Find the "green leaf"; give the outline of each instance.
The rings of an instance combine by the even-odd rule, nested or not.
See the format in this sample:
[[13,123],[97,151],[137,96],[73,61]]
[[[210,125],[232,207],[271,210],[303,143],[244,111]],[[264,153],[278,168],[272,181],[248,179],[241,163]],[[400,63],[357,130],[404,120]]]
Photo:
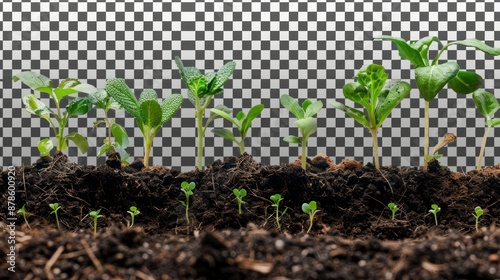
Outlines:
[[116,79],[111,79],[107,80],[106,85],[106,92],[117,102],[129,113],[137,119],[140,120],[140,111],[138,102],[132,91],[126,84],[124,79],[114,78]]
[[412,48],[416,49],[420,54],[426,67],[427,66],[429,61],[428,58],[428,53],[430,45],[434,42],[436,42],[440,45],[441,45],[441,41],[435,36],[428,36],[416,41],[415,41],[410,44]]
[[23,83],[32,89],[52,95],[52,81],[47,77],[38,73],[33,72],[29,71],[24,71],[13,76],[13,81],[16,82],[20,80]]
[[500,118],[495,118],[488,120],[485,124],[490,127],[495,127],[499,125],[500,125]]
[[97,156],[100,157],[106,153],[107,152],[114,149],[114,146],[107,143],[103,144],[100,148]]
[[368,88],[370,92],[370,99],[378,99],[378,95],[384,86],[388,76],[385,72],[385,68],[383,66],[376,64],[370,64],[370,65],[363,67],[358,73],[357,77],[360,84]]
[[244,189],[240,189],[242,190],[239,190],[240,197],[245,197],[247,195],[247,191]]
[[[248,130],[251,126],[251,122],[263,111],[264,107],[264,105],[263,104],[259,104],[254,106],[249,110],[249,111],[245,118],[243,120],[241,124],[241,130],[242,136],[246,136],[246,134]],[[245,115],[243,112],[243,116]]]
[[25,108],[29,113],[34,114],[40,117],[47,119],[49,118],[51,113],[53,113],[51,109],[45,104],[41,101],[33,94],[29,94],[23,97],[23,102],[25,106]]
[[305,111],[304,116],[306,118],[312,117],[316,114],[323,108],[323,104],[322,101],[315,101],[309,105]]
[[239,122],[240,121],[244,118],[245,118],[245,113],[242,111],[241,111],[237,113],[236,118]]
[[100,89],[95,92],[89,95],[88,97],[94,106],[98,107],[96,108],[106,109],[106,107],[108,99],[110,99],[107,93],[104,89]]
[[103,89],[98,89],[94,86],[86,83],[80,83],[76,85],[72,88],[78,92],[81,92],[92,95],[100,91],[103,91]]
[[66,142],[66,140],[69,140],[73,142],[79,149],[83,154],[86,153],[89,147],[88,143],[86,138],[80,134],[76,132],[73,132],[64,137],[64,142]]
[[[229,115],[230,112],[231,114],[231,108],[230,110],[227,106],[220,104],[222,105],[218,105],[213,108],[221,111],[224,112]],[[211,111],[210,114],[210,118],[213,119],[221,118],[223,117]]]
[[452,42],[447,45],[461,45],[467,47],[473,47],[486,53],[495,56],[500,55],[500,48],[494,48],[488,45],[483,42],[476,39],[467,39],[465,40]]
[[121,146],[117,145],[115,145],[115,151],[118,152],[121,158],[121,162],[124,164],[128,165],[129,164],[127,160],[128,160],[130,156],[125,150],[126,149]]
[[50,156],[50,152],[53,148],[54,147],[53,143],[51,139],[45,138],[47,139],[42,139],[38,144],[38,148],[41,157],[48,156]]
[[187,85],[190,92],[197,96],[205,96],[203,95],[207,94],[207,82],[205,78],[205,77],[200,74],[200,76],[198,78],[190,80],[190,81]]
[[313,102],[308,99],[307,99],[303,101],[302,106],[301,106],[304,112],[307,110],[308,106],[312,104],[312,103]]
[[283,138],[283,141],[294,144],[301,144],[301,139],[299,137],[293,136],[288,136]]
[[368,89],[364,86],[359,83],[355,82],[352,82],[345,85],[344,85],[343,89],[343,93],[346,98],[361,105],[366,108],[370,108],[370,98]]
[[481,87],[483,83],[483,78],[475,72],[472,72],[460,70],[455,78],[449,81],[448,84],[456,93],[463,94],[468,94],[473,92]]
[[498,101],[492,93],[486,91],[481,89],[474,92],[473,91],[472,97],[475,104],[480,113],[488,120],[489,120],[493,117],[495,113],[500,107],[500,105]]
[[60,83],[58,87],[53,90],[56,96],[59,101],[66,96],[80,92],[73,87],[75,87],[81,84],[79,80],[74,78],[67,78]]
[[297,101],[288,95],[285,94],[280,97],[280,102],[282,106],[289,110],[297,119],[303,119],[304,117],[304,112],[303,110]]
[[181,184],[181,188],[187,191],[191,191],[194,190],[196,185],[195,182],[192,182],[188,183],[187,181],[183,181]]
[[162,125],[162,110],[160,105],[157,100],[145,100],[141,103],[140,108],[141,119],[144,125],[145,125],[149,128],[156,128]]
[[302,133],[302,137],[306,139],[317,131],[317,118],[308,117],[306,118],[297,120],[295,123],[300,129]]
[[386,82],[385,88],[381,91],[378,97],[378,103],[375,110],[376,124],[377,127],[381,126],[384,121],[391,113],[394,108],[409,94],[411,90],[411,85],[405,82],[396,80]]
[[158,102],[158,96],[155,90],[151,89],[144,89],[140,95],[138,102],[139,106],[140,106],[146,101],[153,101]]
[[370,129],[370,125],[368,120],[364,114],[364,113],[356,109],[347,106],[336,101],[330,101],[330,105],[331,105],[335,108],[340,110],[344,112],[354,119],[356,121],[362,125]]
[[91,101],[88,97],[83,97],[85,98],[78,98],[73,100],[66,108],[66,110],[70,116],[74,116],[87,114],[92,108],[93,105]]
[[373,39],[389,40],[396,44],[398,48],[399,54],[401,57],[408,60],[415,65],[416,68],[421,67],[428,65],[428,61],[426,64],[423,59],[419,51],[411,47],[404,39],[390,36],[378,36],[380,37],[376,37]]
[[212,113],[221,117],[229,121],[235,125],[239,130],[240,128],[240,124],[236,121],[229,115],[225,112],[224,111],[213,108],[212,110],[211,108],[211,113]]
[[116,143],[118,143],[121,147],[125,148],[124,149],[128,147],[129,143],[128,135],[124,127],[116,123],[113,123],[111,126],[111,130],[112,134],[115,139]]
[[182,95],[178,94],[172,94],[163,100],[162,107],[161,105],[162,115],[161,122],[164,123],[172,118],[172,117],[178,110],[181,106],[183,101],[183,99]]
[[220,92],[219,89],[221,89],[223,85],[227,82],[229,78],[233,73],[235,69],[236,63],[232,61],[227,63],[223,66],[217,71],[214,83],[212,90],[212,92],[208,93],[212,95]]
[[307,214],[309,214],[311,212],[311,208],[310,208],[308,203],[303,203],[301,209],[302,207],[302,211]]
[[235,142],[237,142],[237,141],[232,132],[227,129],[221,128],[215,128],[217,129],[212,129],[212,132],[216,135],[225,139]]
[[419,91],[422,96],[426,101],[430,101],[434,99],[440,90],[452,79],[458,74],[459,70],[459,65],[454,62],[448,62],[443,64],[417,68],[415,71],[416,81]]

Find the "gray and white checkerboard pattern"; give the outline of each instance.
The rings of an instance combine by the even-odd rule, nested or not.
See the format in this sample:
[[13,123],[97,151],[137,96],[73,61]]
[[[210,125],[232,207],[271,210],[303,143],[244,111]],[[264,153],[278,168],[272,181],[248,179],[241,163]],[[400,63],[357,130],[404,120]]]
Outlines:
[[[281,164],[293,161],[300,154],[298,146],[282,142],[282,137],[298,132],[289,113],[279,105],[279,95],[287,93],[294,97],[345,102],[341,92],[342,86],[353,79],[357,69],[368,63],[381,63],[387,68],[391,78],[409,81],[414,77],[410,62],[400,59],[396,48],[391,42],[373,41],[372,37],[384,34],[413,39],[436,34],[443,42],[475,37],[499,48],[500,2],[446,1],[387,3],[380,1],[179,1],[12,1],[4,0],[0,5],[0,65],[1,109],[0,166],[30,164],[37,159],[36,143],[41,139],[53,136],[47,123],[29,114],[23,109],[21,97],[31,92],[26,86],[11,81],[12,75],[25,70],[38,71],[56,81],[72,76],[99,87],[104,87],[106,78],[121,77],[138,93],[144,88],[155,88],[161,97],[178,92],[186,96],[187,90],[172,59],[179,55],[187,65],[213,71],[232,59],[237,63],[237,69],[222,93],[214,98],[213,105],[224,104],[238,111],[262,103],[266,108],[249,133],[248,150],[257,160],[267,164]],[[474,167],[484,129],[484,120],[478,113],[470,96],[461,96],[444,89],[431,104],[431,148],[445,132],[456,133],[458,141],[445,149],[441,163],[459,171],[469,170]],[[381,165],[420,166],[423,140],[423,103],[415,88],[383,125],[379,133]],[[327,105],[318,115],[318,133],[309,140],[308,154],[325,153],[338,162],[346,157],[372,162],[371,138],[368,132],[344,114]],[[186,100],[181,109],[159,133],[153,143],[152,162],[185,170],[191,170],[195,164],[195,126],[193,106]],[[464,69],[475,70],[485,78],[485,89],[491,91],[500,87],[500,59],[469,49],[453,47],[441,57],[456,60]],[[86,155],[81,155],[73,145],[67,152],[71,160],[83,164],[101,164],[104,160],[96,158],[96,146],[101,146],[105,128],[92,129],[92,123],[103,114],[92,110],[89,116],[69,119],[69,131],[77,131],[88,137],[91,148]],[[205,164],[239,153],[238,148],[206,131]],[[131,137],[129,152],[136,157],[142,156],[142,136],[130,115],[117,111],[117,121],[126,126]],[[500,129],[492,129],[487,143],[485,165],[494,165],[500,161]],[[213,127],[230,126],[221,120],[216,120]],[[49,102],[47,96],[42,96],[42,101]],[[434,49],[429,56],[437,55]]]

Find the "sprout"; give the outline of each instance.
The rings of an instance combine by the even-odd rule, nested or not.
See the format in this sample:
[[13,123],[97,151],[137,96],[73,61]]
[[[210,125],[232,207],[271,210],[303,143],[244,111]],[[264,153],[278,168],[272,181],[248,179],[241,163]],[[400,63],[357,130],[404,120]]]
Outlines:
[[134,220],[135,216],[136,216],[141,213],[140,212],[136,206],[131,206],[130,209],[130,211],[126,211],[131,215],[131,223],[129,227],[131,228],[134,224]]
[[478,229],[479,219],[484,213],[483,209],[479,206],[478,206],[474,208],[475,215],[474,213],[472,214],[475,218],[475,224],[476,232],[478,232]]
[[308,229],[307,232],[308,234],[312,228],[314,217],[317,212],[319,212],[319,210],[317,210],[317,204],[315,201],[311,201],[311,202],[302,204],[302,211],[307,214],[309,215],[310,224]]
[[241,216],[242,212],[242,204],[244,204],[243,197],[245,197],[247,195],[247,191],[244,189],[239,189],[241,190],[235,189],[233,189],[233,193],[236,197],[238,205],[238,212]]
[[25,222],[30,230],[31,230],[31,228],[28,222],[26,214],[27,214],[27,212],[25,208],[25,205],[23,205],[23,207],[18,210],[17,213],[22,214],[23,217]]
[[275,211],[276,216],[275,217],[277,228],[279,230],[281,230],[280,224],[279,222],[283,215],[284,215],[288,208],[284,208],[286,209],[281,212],[279,210],[279,205],[280,203],[283,199],[280,194],[274,194],[276,195],[272,195],[270,198],[273,202],[272,206],[276,208]]
[[396,219],[395,218],[395,215],[396,213],[399,209],[397,205],[394,203],[392,202],[387,205],[390,210],[391,210],[392,214],[392,220]]
[[96,235],[97,231],[97,222],[98,218],[104,217],[105,216],[101,215],[100,214],[101,209],[99,209],[95,211],[91,211],[89,214],[89,216],[93,217],[94,236]]
[[433,204],[432,203],[431,208],[433,208],[428,211],[434,215],[435,222],[436,226],[437,224],[438,226],[437,213],[441,211],[441,209],[437,204]]
[[181,190],[185,195],[186,200],[180,202],[185,208],[185,214],[187,223],[189,226],[189,212],[188,214],[189,208],[189,199],[193,194],[193,190],[194,190],[196,186],[195,182],[191,182],[189,183],[185,181],[181,183]]
[[53,211],[49,214],[54,214],[56,218],[56,221],[58,229],[60,229],[60,226],[58,216],[58,210],[61,208],[58,203],[52,203],[54,204],[49,204],[49,206]]

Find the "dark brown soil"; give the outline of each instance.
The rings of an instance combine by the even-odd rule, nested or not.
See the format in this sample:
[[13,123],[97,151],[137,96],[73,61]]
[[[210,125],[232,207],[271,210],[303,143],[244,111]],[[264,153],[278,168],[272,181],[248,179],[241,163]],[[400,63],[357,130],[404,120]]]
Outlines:
[[[308,171],[304,172],[298,162],[281,166],[264,166],[245,155],[216,162],[204,170],[182,173],[159,165],[143,169],[142,160],[125,167],[119,164],[119,158],[111,155],[104,166],[83,166],[68,162],[66,155],[59,154],[52,158],[42,158],[33,165],[16,168],[17,204],[19,209],[25,203],[32,231],[23,225],[21,215],[17,222],[17,259],[16,274],[7,271],[8,263],[0,263],[0,279],[129,279],[265,279],[500,279],[500,230],[495,228],[500,216],[500,166],[464,174],[452,172],[433,161],[428,173],[416,168],[383,167],[380,173],[372,166],[347,159],[336,166],[327,156],[319,155],[308,161]],[[189,210],[190,226],[186,222],[184,208],[180,202],[184,197],[179,185],[184,181],[195,182],[196,186]],[[279,192],[284,198],[280,206],[289,208],[281,220],[282,230],[277,230],[269,196]],[[301,211],[301,204],[313,200],[317,201],[319,210],[310,235],[305,234],[309,225],[308,216]],[[242,215],[238,215],[236,201],[232,191],[235,187],[248,190]],[[97,237],[92,237],[92,220],[87,213],[100,208],[105,217],[99,220]],[[48,204],[56,202],[62,206],[59,212],[62,230],[55,229],[55,219]],[[142,212],[136,219],[134,229],[127,229],[131,217],[127,212],[133,204]],[[473,209],[479,205],[486,211],[480,220],[480,232],[476,233]],[[3,171],[0,180],[0,189],[3,201],[7,201],[7,172]],[[439,225],[435,226],[434,217],[428,211],[434,202],[441,207],[438,217]],[[0,234],[0,248],[8,254],[8,230]],[[393,221],[387,205],[391,201],[401,208]],[[3,210],[0,217],[6,222],[7,214]]]

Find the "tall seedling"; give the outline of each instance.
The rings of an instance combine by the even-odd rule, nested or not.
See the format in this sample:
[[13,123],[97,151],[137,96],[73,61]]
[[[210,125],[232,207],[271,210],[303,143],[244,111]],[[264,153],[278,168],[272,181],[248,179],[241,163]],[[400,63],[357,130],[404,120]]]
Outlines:
[[160,105],[156,91],[149,89],[144,90],[141,94],[139,100],[137,100],[132,90],[128,87],[123,79],[115,78],[107,81],[106,86],[106,92],[124,108],[129,113],[136,119],[138,126],[144,137],[144,165],[149,167],[149,157],[154,137],[161,128],[163,124],[173,116],[181,106],[183,99],[180,94],[173,94],[163,100],[162,104]]
[[[212,98],[217,94],[223,92],[223,86],[235,70],[235,63],[232,61],[227,63],[216,72],[210,72],[203,74],[196,67],[185,67],[179,57],[175,57],[175,61],[179,69],[181,78],[188,88],[188,98],[195,108],[195,112],[197,131],[198,142],[197,161],[197,166],[200,171],[203,167],[203,152],[204,144],[203,139],[207,128],[210,122],[219,116],[213,114],[206,122],[203,126],[203,119],[205,115],[206,108],[210,105]],[[229,109],[224,106],[220,106],[217,108],[229,114]]]
[[438,64],[439,59],[443,52],[450,46],[455,45],[459,45],[467,47],[472,47],[491,55],[500,55],[500,49],[491,47],[476,39],[468,39],[460,41],[451,42],[443,46],[435,58],[431,61],[428,57],[429,46],[435,41],[441,46],[440,40],[436,36],[431,36],[416,40],[406,42],[404,39],[388,36],[380,36],[373,39],[389,40],[395,43],[397,46],[401,57],[410,61],[415,67],[415,77],[417,86],[421,95],[424,100],[425,111],[424,124],[424,170],[428,170],[429,136],[429,102],[433,100],[441,89],[447,84],[456,92],[460,94],[469,94],[480,88],[483,82],[482,77],[474,72],[461,70],[456,62],[449,62]]
[[370,131],[373,141],[373,151],[375,167],[379,170],[378,143],[377,133],[379,128],[395,107],[408,95],[411,90],[411,86],[407,83],[402,81],[386,81],[388,77],[383,66],[375,64],[371,64],[363,68],[358,72],[357,81],[346,84],[343,88],[343,94],[348,99],[363,106],[367,112],[366,116],[362,111],[347,106],[336,101],[329,102],[333,107],[346,113],[359,123],[364,126]]
[[487,127],[483,136],[482,143],[479,155],[477,161],[477,170],[481,170],[482,166],[482,160],[484,156],[484,152],[487,138],[490,128],[500,125],[500,118],[492,118],[497,110],[500,109],[500,105],[498,101],[494,95],[484,90],[478,90],[473,92],[472,96],[478,110],[486,119],[485,123]]

